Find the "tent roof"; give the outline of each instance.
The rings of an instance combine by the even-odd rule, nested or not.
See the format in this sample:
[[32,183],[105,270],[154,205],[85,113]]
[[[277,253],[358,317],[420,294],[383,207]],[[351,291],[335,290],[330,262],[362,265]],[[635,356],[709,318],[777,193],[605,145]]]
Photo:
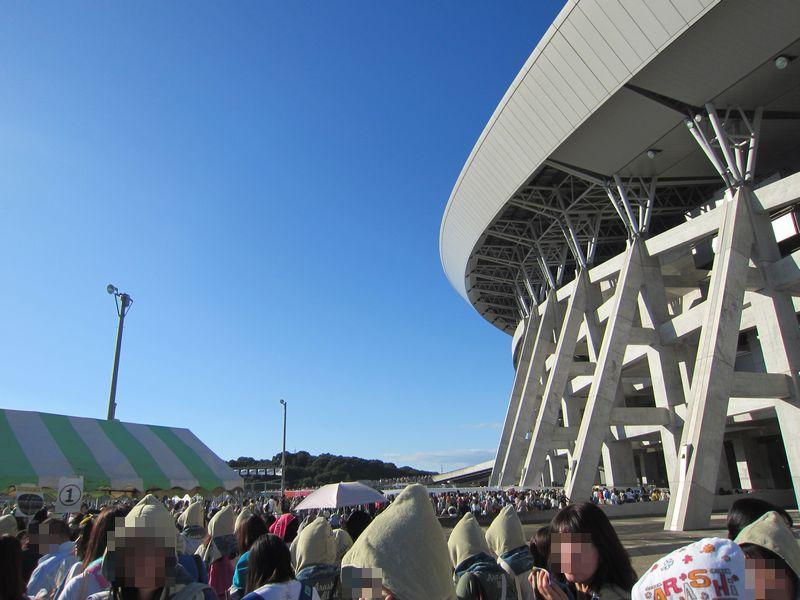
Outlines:
[[83,476],[85,492],[109,491],[194,490],[216,491],[231,490],[243,487],[243,479],[187,429],[121,422],[25,411],[0,409],[0,490],[6,490],[14,486],[31,486],[56,489],[60,477]]

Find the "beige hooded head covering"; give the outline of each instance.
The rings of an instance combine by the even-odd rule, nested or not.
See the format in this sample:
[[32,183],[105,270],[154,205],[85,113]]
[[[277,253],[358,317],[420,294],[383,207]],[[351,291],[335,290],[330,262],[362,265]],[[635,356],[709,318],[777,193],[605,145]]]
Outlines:
[[520,519],[514,506],[509,504],[505,506],[495,518],[485,533],[485,539],[491,551],[498,557],[526,545],[523,529]]
[[306,526],[296,539],[295,566],[298,572],[311,565],[329,565],[336,564],[336,541],[328,521],[322,517],[318,517]]
[[4,535],[8,535],[15,536],[18,534],[18,526],[15,516],[8,514],[0,517],[0,536]]
[[238,531],[242,525],[249,517],[254,515],[246,505],[240,512],[236,518],[234,529],[235,532],[239,532]]
[[235,546],[235,539],[234,535],[235,525],[235,515],[233,510],[230,506],[226,506],[215,514],[209,522],[208,527],[208,532],[211,539],[208,545],[202,544],[198,547],[196,554],[200,555],[206,566],[209,566],[224,555],[221,550],[228,550],[227,547],[223,549],[218,548],[218,543],[224,541],[228,545],[231,541]]
[[[177,532],[173,516],[154,495],[148,494],[133,507],[125,517],[121,526],[118,523],[108,536],[106,553],[112,556],[124,543],[126,539],[139,537],[156,539],[159,544],[163,543],[164,547],[175,551],[177,547]],[[115,581],[114,566],[115,561],[106,559],[103,563],[102,574],[110,581]]]
[[480,553],[484,553],[490,556],[490,550],[487,544],[484,533],[474,516],[471,512],[467,512],[454,528],[447,543],[453,568],[456,567],[466,560]]
[[183,528],[192,527],[204,527],[204,517],[203,502],[192,502],[181,514],[177,520],[178,525]]
[[342,559],[343,568],[382,568],[383,586],[400,600],[456,600],[455,591],[443,532],[435,515],[426,488],[419,484],[412,484],[397,496],[394,502],[371,522]]
[[339,528],[332,531],[336,544],[336,563],[340,564],[343,557],[346,553],[353,545],[353,540],[347,531]]
[[800,577],[800,547],[785,519],[778,513],[771,510],[743,529],[734,541],[739,545],[748,544],[756,545],[771,551],[781,557],[792,570],[799,579]]

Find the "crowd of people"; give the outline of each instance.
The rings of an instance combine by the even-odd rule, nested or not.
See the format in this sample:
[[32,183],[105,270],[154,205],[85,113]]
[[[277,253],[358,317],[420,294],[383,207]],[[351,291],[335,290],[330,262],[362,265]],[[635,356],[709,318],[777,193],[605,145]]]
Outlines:
[[[171,501],[148,495],[137,502],[111,502],[98,511],[87,510],[64,518],[41,511],[25,524],[10,513],[0,517],[0,600],[327,600],[343,598],[397,600],[793,600],[799,596],[800,550],[787,512],[753,496],[737,500],[728,515],[728,538],[706,538],[680,548],[657,560],[639,579],[614,528],[598,502],[568,504],[557,489],[536,494],[519,491],[437,495],[414,483],[373,514],[361,509],[300,515],[284,511],[275,498],[242,502]],[[561,510],[530,539],[526,540],[518,513],[545,496]],[[437,518],[441,501],[457,507],[460,517],[447,540]],[[476,517],[492,514],[492,522],[484,531]]]
[[468,511],[477,517],[492,517],[496,515],[506,506],[513,505],[518,513],[563,508],[569,503],[562,489],[554,489],[518,490],[511,489],[507,490],[455,491],[436,492],[432,491],[431,497],[437,517],[463,517]]

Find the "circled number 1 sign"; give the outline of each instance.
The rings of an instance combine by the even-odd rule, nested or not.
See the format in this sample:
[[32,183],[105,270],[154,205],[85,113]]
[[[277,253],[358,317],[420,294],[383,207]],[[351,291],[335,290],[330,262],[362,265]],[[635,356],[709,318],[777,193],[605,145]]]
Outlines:
[[65,513],[76,512],[79,510],[83,493],[83,478],[59,478],[59,486],[57,499],[54,512],[59,513]]

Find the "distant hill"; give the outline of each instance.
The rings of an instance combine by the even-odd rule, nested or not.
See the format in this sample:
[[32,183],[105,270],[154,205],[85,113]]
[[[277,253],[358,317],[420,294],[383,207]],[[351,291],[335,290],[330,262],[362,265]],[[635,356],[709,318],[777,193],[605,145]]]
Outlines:
[[[356,457],[339,456],[325,453],[315,457],[304,450],[294,453],[286,452],[286,488],[313,487],[344,481],[367,480],[371,481],[410,478],[423,478],[433,473],[404,466],[399,468],[393,463],[388,463],[378,460],[369,460]],[[227,462],[234,469],[247,468],[280,467],[282,454],[278,453],[271,459],[256,459],[252,457],[241,457]]]

